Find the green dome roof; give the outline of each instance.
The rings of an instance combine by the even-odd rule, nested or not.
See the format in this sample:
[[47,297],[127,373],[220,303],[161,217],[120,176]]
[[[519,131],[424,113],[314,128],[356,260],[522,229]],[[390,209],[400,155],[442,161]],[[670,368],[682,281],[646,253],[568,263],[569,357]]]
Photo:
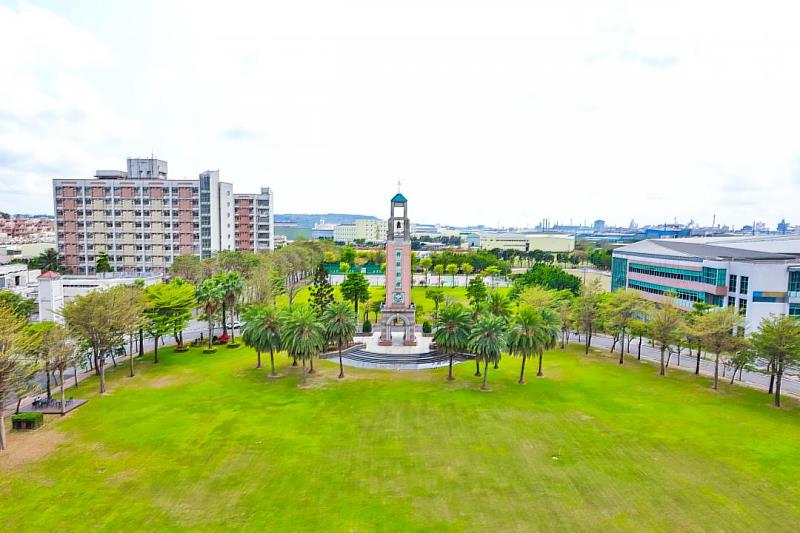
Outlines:
[[391,200],[392,203],[407,203],[407,199],[400,193],[398,192]]

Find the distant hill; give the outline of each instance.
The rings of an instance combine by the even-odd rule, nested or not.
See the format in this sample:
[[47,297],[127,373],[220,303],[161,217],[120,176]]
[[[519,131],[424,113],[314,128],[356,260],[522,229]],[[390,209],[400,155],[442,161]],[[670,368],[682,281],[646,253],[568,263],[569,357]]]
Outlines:
[[377,217],[364,215],[352,214],[329,213],[325,214],[274,214],[274,222],[293,222],[297,223],[298,227],[305,228],[312,228],[323,219],[325,223],[334,224],[339,224],[352,223],[358,219],[372,219],[377,220]]

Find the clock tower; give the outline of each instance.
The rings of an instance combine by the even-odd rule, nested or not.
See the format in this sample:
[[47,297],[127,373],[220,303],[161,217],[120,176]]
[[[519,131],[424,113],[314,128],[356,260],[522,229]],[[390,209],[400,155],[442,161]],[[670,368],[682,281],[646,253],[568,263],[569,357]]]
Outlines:
[[386,292],[386,298],[381,307],[381,326],[380,345],[387,346],[392,345],[392,326],[402,326],[404,334],[402,343],[407,346],[417,345],[415,333],[415,307],[411,300],[412,273],[411,268],[411,247],[410,226],[407,214],[407,200],[399,191],[391,200],[391,211],[387,229],[385,282]]

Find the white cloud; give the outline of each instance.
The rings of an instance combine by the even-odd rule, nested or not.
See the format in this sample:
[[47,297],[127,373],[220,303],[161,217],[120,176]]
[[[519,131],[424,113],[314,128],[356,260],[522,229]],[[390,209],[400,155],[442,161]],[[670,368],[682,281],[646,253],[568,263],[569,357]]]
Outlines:
[[[116,10],[122,20],[136,9],[148,25],[127,28],[117,40],[80,15],[67,20],[25,4],[17,10],[0,9],[0,29],[13,27],[21,59],[0,59],[0,76],[13,76],[15,88],[1,88],[0,107],[0,153],[36,154],[36,161],[65,162],[65,175],[84,175],[99,167],[122,167],[125,156],[154,152],[169,161],[174,176],[193,176],[205,168],[219,168],[240,192],[272,185],[279,211],[346,211],[383,215],[396,181],[402,179],[413,217],[425,221],[511,225],[600,218],[616,223],[698,219],[743,224],[759,218],[773,224],[782,216],[790,217],[799,186],[797,175],[800,72],[800,38],[792,25],[799,15],[793,3],[677,2],[567,2],[535,7],[526,2],[405,2],[396,8],[373,2],[161,3],[91,6],[100,12]],[[0,189],[19,184],[0,169]],[[39,183],[53,175],[24,174]],[[30,198],[51,205],[48,196]]]

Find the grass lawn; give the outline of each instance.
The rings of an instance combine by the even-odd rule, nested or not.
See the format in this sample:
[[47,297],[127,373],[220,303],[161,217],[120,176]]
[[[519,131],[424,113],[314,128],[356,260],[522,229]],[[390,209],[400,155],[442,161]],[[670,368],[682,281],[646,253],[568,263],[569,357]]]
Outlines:
[[767,394],[725,384],[717,394],[709,390],[709,380],[678,372],[659,379],[655,366],[630,360],[622,369],[602,352],[584,357],[576,347],[545,355],[545,376],[517,386],[518,360],[504,358],[499,371],[490,371],[491,392],[480,392],[471,362],[456,366],[456,382],[445,382],[446,369],[402,373],[347,369],[348,378],[338,382],[333,362],[323,362],[307,388],[299,388],[299,373],[280,357],[281,379],[268,379],[268,369],[254,369],[255,356],[248,348],[224,349],[204,357],[197,348],[181,355],[164,348],[160,365],[140,363],[138,376],[127,379],[124,367],[110,373],[108,395],[95,397],[96,380],[85,382],[77,392],[91,401],[63,419],[48,416],[45,429],[11,437],[11,451],[0,454],[0,522],[4,531],[68,529],[152,530],[177,529],[324,530],[577,531],[794,530],[800,518],[800,410],[792,400],[782,411],[772,408]]

